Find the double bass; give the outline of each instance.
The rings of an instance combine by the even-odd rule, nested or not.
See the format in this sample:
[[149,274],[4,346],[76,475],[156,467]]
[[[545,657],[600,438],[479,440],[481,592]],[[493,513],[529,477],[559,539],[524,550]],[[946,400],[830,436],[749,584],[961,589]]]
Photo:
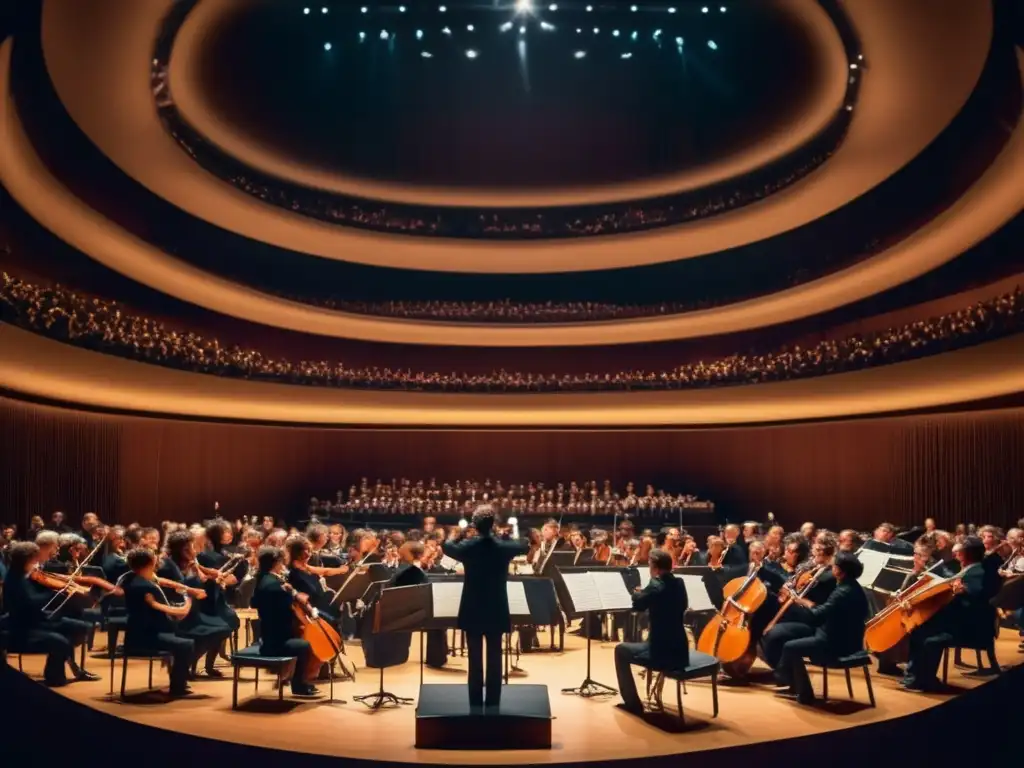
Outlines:
[[865,628],[865,644],[872,652],[881,653],[894,647],[905,637],[934,616],[943,608],[952,602],[955,596],[954,585],[962,576],[963,572],[947,577],[938,577],[931,569],[943,564],[940,560],[923,573],[917,581],[894,595],[890,603],[867,622]]
[[721,662],[723,671],[731,677],[744,677],[755,660],[756,655],[750,623],[753,615],[765,601],[768,593],[765,585],[757,576],[758,566],[752,562],[747,576],[730,580],[723,588],[724,602],[714,618],[706,625],[697,642],[697,650],[715,657]]

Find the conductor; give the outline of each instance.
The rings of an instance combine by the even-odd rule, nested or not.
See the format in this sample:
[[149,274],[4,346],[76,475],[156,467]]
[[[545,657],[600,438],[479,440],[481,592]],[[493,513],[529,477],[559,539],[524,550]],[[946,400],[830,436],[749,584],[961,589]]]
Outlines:
[[442,549],[448,556],[463,563],[465,579],[458,616],[458,627],[465,632],[468,649],[468,687],[470,706],[484,706],[484,678],[483,648],[485,637],[487,648],[486,675],[486,706],[490,708],[500,705],[502,679],[502,635],[510,630],[510,616],[506,586],[510,562],[515,556],[528,552],[528,543],[515,540],[499,540],[492,535],[496,515],[490,505],[481,505],[475,511],[471,520],[478,536],[460,542],[446,541]]

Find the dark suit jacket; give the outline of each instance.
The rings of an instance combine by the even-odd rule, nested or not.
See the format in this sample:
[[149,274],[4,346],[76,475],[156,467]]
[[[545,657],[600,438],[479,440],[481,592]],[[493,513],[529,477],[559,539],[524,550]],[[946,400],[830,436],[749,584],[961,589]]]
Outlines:
[[816,606],[809,610],[811,625],[823,628],[828,646],[829,653],[835,656],[846,656],[862,650],[865,625],[869,610],[866,596],[862,587],[854,580],[848,579],[837,583],[824,603]]
[[742,567],[747,565],[749,560],[748,547],[747,542],[744,541],[741,535],[734,544],[730,545],[726,551],[723,560],[723,566],[730,567]]
[[443,553],[464,564],[465,578],[458,618],[458,628],[470,633],[487,634],[499,634],[510,630],[510,617],[506,587],[509,564],[513,558],[528,551],[529,545],[527,541],[500,540],[490,536],[479,536],[460,542],[444,542]]
[[407,563],[400,566],[395,572],[391,578],[388,586],[395,587],[399,587],[429,583],[426,573],[420,568],[412,564]]
[[949,614],[946,618],[950,625],[950,630],[959,643],[980,646],[994,639],[996,612],[990,601],[999,590],[998,583],[993,581],[984,564],[984,562],[970,567],[962,577],[965,591],[959,595],[949,607]]
[[688,607],[688,599],[683,580],[669,573],[652,579],[641,592],[633,595],[633,609],[639,611],[647,610],[649,616],[650,628],[648,640],[650,648],[650,657],[654,667],[685,666],[688,662],[688,642],[683,623],[684,615]]

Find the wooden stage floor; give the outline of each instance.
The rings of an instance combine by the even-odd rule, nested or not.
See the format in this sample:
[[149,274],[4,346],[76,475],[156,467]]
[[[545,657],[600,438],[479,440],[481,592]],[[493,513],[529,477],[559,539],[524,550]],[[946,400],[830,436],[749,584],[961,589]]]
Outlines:
[[[878,708],[869,708],[862,672],[854,670],[854,701],[849,701],[842,672],[830,673],[830,702],[809,708],[775,697],[769,685],[719,686],[720,716],[713,720],[710,685],[703,681],[689,683],[684,703],[688,725],[681,729],[675,714],[675,686],[666,685],[665,702],[670,712],[641,719],[616,708],[619,697],[585,699],[560,693],[561,688],[580,684],[586,672],[585,640],[567,634],[565,652],[524,655],[519,663],[523,670],[511,681],[547,684],[554,718],[552,750],[499,752],[418,750],[414,746],[414,706],[374,712],[351,700],[354,695],[373,692],[378,685],[378,671],[363,669],[361,649],[350,646],[350,657],[360,665],[357,682],[336,684],[335,695],[346,702],[285,700],[285,706],[278,705],[271,678],[260,684],[263,700],[251,701],[254,690],[251,670],[245,670],[240,687],[240,711],[231,711],[230,669],[225,667],[225,680],[196,680],[191,698],[169,702],[161,695],[133,694],[146,686],[147,663],[129,661],[128,703],[109,700],[109,664],[101,659],[90,660],[90,669],[104,676],[100,682],[71,684],[58,693],[100,711],[152,727],[255,746],[358,759],[425,764],[509,764],[602,761],[693,752],[786,739],[851,728],[905,716],[942,704],[961,691],[984,684],[987,679],[972,678],[950,664],[950,694],[912,694],[899,690],[895,678],[871,674]],[[412,662],[385,672],[385,687],[400,696],[416,697],[419,683],[418,642],[414,642]],[[593,643],[593,678],[614,686],[615,682],[611,644]],[[447,671],[426,670],[425,683],[464,683],[466,659],[453,658]],[[1017,632],[1004,632],[997,644],[997,656],[1003,667],[1019,665],[1024,659],[1017,651]],[[33,676],[41,674],[42,657],[25,657],[24,671]],[[166,673],[156,668],[154,682],[167,688]],[[821,694],[820,669],[811,672],[816,691]],[[764,667],[756,666],[754,675],[767,683]],[[973,662],[974,652],[966,652],[965,661]],[[118,661],[115,689],[121,679]]]

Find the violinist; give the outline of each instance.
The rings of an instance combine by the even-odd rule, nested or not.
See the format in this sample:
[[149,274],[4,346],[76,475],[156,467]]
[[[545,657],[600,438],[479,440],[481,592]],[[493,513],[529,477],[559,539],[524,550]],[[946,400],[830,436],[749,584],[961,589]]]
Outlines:
[[815,699],[804,661],[805,657],[824,657],[828,659],[846,656],[862,650],[864,641],[864,623],[868,614],[867,598],[856,580],[863,571],[863,566],[854,554],[840,551],[830,568],[836,585],[824,603],[817,605],[805,598],[796,598],[796,604],[807,611],[809,625],[814,628],[810,636],[788,640],[783,647],[779,664],[775,670],[776,679],[786,688],[775,695],[795,699],[805,705],[813,703]]
[[75,679],[89,681],[100,678],[79,667],[75,660],[75,648],[85,643],[91,628],[90,624],[70,618],[52,618],[45,613],[44,608],[53,601],[55,592],[41,583],[38,567],[40,562],[38,545],[30,542],[16,542],[9,547],[9,570],[3,585],[3,604],[8,612],[12,649],[22,649],[28,652],[46,652],[47,658],[44,673],[44,682],[51,687],[67,685],[66,666],[70,668]]
[[109,529],[108,535],[101,553],[100,565],[107,579],[116,584],[128,571],[125,555],[125,529],[120,526],[114,526]]
[[[242,560],[235,568],[224,573],[220,578],[206,582],[204,588],[207,596],[201,605],[201,611],[209,616],[221,619],[235,632],[240,628],[240,621],[234,610],[229,604],[228,593],[233,591],[248,566]],[[205,528],[205,537],[208,549],[197,552],[196,563],[203,568],[220,571],[228,562],[230,558],[223,549],[231,543],[233,537],[230,527],[222,520],[214,520]],[[193,547],[198,549],[197,539],[193,536]]]
[[725,541],[721,537],[715,536],[709,536],[707,543],[707,552],[703,554],[701,561],[697,564],[706,566],[716,570],[723,568],[723,557],[726,547]]
[[594,550],[593,559],[596,563],[603,564],[610,562],[612,554],[612,549],[609,543],[609,538],[607,533],[603,531],[592,531]]
[[175,625],[176,635],[193,640],[195,653],[192,663],[192,674],[194,678],[198,660],[205,656],[205,674],[211,678],[220,678],[224,675],[214,667],[218,652],[231,633],[231,627],[219,617],[200,611],[200,602],[207,597],[204,587],[212,578],[196,566],[191,534],[186,530],[175,530],[168,535],[165,547],[166,555],[156,572],[160,579],[183,584],[188,588],[187,593],[193,600],[189,613]]
[[952,583],[954,600],[910,634],[909,660],[901,686],[907,691],[933,691],[940,687],[936,674],[944,648],[957,646],[979,647],[992,640],[995,624],[995,608],[989,603],[998,588],[987,576],[982,562],[985,556],[985,547],[981,539],[975,536],[967,536],[957,549],[957,558],[962,568]]
[[857,532],[851,529],[843,529],[838,536],[838,551],[855,553],[860,549],[863,543]]
[[172,658],[169,672],[170,680],[170,695],[178,698],[189,694],[188,676],[194,654],[193,640],[176,635],[175,621],[187,618],[191,610],[191,597],[186,594],[182,606],[171,605],[164,590],[157,582],[155,554],[147,548],[140,547],[129,552],[127,558],[130,574],[124,581],[125,599],[128,621],[124,644],[127,651],[137,650],[145,652],[160,650],[171,652]]
[[324,587],[320,577],[331,575],[338,575],[347,573],[349,569],[346,565],[334,568],[323,568],[310,565],[309,561],[312,553],[307,537],[300,535],[289,537],[285,545],[288,561],[288,581],[295,591],[308,595],[310,604],[319,610],[322,617],[332,624],[337,620],[333,613],[328,613],[332,596]]
[[90,547],[100,542],[96,535],[98,529],[102,527],[98,516],[93,512],[86,512],[82,518],[80,535],[86,543],[90,543]]
[[285,556],[283,550],[277,547],[264,546],[259,550],[256,583],[251,605],[257,610],[261,629],[260,654],[266,656],[293,656],[297,658],[291,682],[292,695],[305,697],[318,695],[318,690],[304,679],[312,650],[309,642],[295,636],[293,601],[308,605],[309,597],[306,593],[297,593],[287,582],[285,576]]
[[39,550],[39,561],[42,569],[52,571],[60,568],[57,559],[60,540],[60,534],[51,530],[43,530],[36,535],[34,540]]
[[701,556],[697,548],[695,539],[691,536],[687,535],[684,540],[682,546],[679,551],[674,563],[674,567],[687,567],[693,565],[698,565],[701,559]]
[[[811,637],[815,634],[808,605],[823,605],[837,584],[830,568],[835,550],[834,539],[826,539],[815,543],[812,549],[812,559],[798,566],[778,595],[778,618],[774,626],[766,631],[761,641],[761,648],[764,660],[773,670],[777,669],[781,660],[782,650],[786,643],[794,639]],[[790,563],[806,550],[806,541],[799,537],[787,537],[786,564]],[[807,579],[810,583],[803,595],[805,600],[798,602],[794,599],[797,595],[796,584],[802,579]],[[779,616],[779,610],[786,611]]]

